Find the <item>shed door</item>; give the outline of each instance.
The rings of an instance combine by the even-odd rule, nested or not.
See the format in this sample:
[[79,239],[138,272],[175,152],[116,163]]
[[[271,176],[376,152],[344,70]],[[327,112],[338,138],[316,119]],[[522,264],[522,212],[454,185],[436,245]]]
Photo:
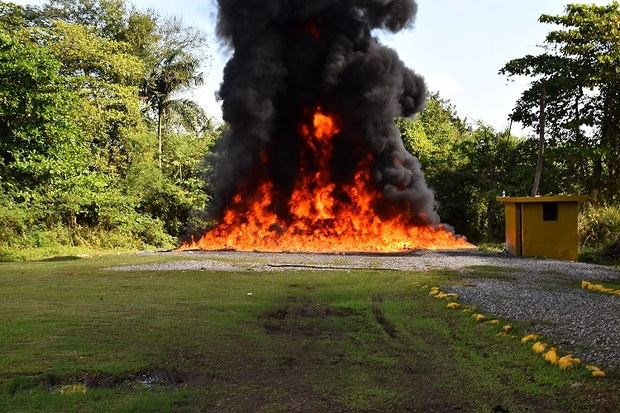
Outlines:
[[522,241],[523,237],[522,230],[523,232],[522,221],[522,212],[523,204],[519,203],[515,205],[516,213],[516,232],[515,230],[516,236],[516,256],[523,256],[523,246]]

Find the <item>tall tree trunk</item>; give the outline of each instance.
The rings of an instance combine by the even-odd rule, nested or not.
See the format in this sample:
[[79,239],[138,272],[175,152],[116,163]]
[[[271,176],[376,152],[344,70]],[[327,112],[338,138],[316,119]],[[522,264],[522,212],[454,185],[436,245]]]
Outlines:
[[540,135],[539,140],[539,145],[537,165],[536,167],[534,183],[532,190],[532,196],[538,196],[544,161],[545,139],[545,127],[546,117],[545,113],[546,103],[546,93],[544,89],[543,89],[541,94],[540,105],[539,131]]
[[[583,135],[581,129],[582,124],[580,104],[583,97],[583,86],[577,86],[577,95],[574,102],[575,120],[574,133],[575,131],[575,138],[576,154],[581,154],[583,149],[587,147],[584,143]],[[588,187],[588,169],[590,165],[590,158],[580,162],[577,160],[574,162],[576,170],[577,177],[576,181],[581,183],[581,187],[577,190],[583,191],[585,189],[588,193],[592,189]],[[580,157],[582,156],[578,155],[576,156]]]
[[601,136],[600,143],[602,155],[602,168],[608,175],[604,177],[605,183],[605,187],[601,189],[604,194],[607,198],[611,197],[610,186],[611,185],[610,178],[609,151],[611,148],[610,135],[609,131],[610,127],[610,117],[609,108],[610,104],[609,93],[604,88],[601,92],[603,96],[603,104],[601,128]]
[[163,112],[163,108],[160,106],[158,109],[158,126],[157,130],[158,146],[158,160],[159,168],[161,171],[162,167],[162,159],[163,151],[162,132]]

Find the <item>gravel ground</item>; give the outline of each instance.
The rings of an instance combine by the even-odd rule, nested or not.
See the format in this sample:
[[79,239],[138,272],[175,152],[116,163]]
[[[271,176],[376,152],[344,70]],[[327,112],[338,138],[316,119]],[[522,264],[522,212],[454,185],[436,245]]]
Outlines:
[[490,266],[521,270],[525,273],[532,272],[549,277],[559,274],[579,280],[585,279],[598,281],[613,280],[620,280],[620,272],[603,266],[580,263],[518,258],[503,254],[494,254],[471,250],[459,250],[455,251],[421,251],[399,254],[327,254],[305,253],[267,253],[226,251],[206,252],[199,251],[155,253],[144,253],[148,255],[170,256],[171,261],[167,263],[129,266],[109,268],[113,271],[164,271],[197,270],[236,271],[242,270],[259,271],[282,271],[314,269],[362,269],[415,270],[450,269],[459,270],[477,266]]
[[[457,286],[444,286],[444,290],[460,294],[463,303],[477,306],[482,312],[509,320],[531,322],[530,331],[540,334],[548,341],[558,346],[561,352],[571,351],[589,362],[598,364],[605,368],[620,368],[620,297],[595,293],[577,288],[575,281],[620,281],[620,271],[597,265],[534,259],[526,259],[474,251],[422,251],[403,254],[379,255],[367,254],[252,253],[240,252],[183,252],[165,253],[175,260],[167,263],[110,268],[111,271],[173,271],[196,270],[239,271],[282,271],[315,269],[322,270],[347,269],[419,270],[448,269],[460,271],[465,274],[465,283]],[[493,267],[485,269],[475,269],[479,266]]]

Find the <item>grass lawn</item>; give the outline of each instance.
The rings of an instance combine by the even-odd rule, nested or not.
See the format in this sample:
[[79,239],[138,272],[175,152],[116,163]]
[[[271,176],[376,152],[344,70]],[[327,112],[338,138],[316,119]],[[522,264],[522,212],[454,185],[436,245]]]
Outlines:
[[551,412],[618,411],[619,372],[609,372],[607,379],[593,380],[582,367],[565,372],[547,364],[517,340],[496,336],[501,326],[475,323],[468,314],[445,309],[446,303],[432,298],[416,284],[439,285],[459,281],[459,276],[446,272],[408,272],[364,271],[259,273],[173,272],[114,273],[101,270],[108,266],[153,262],[164,258],[151,256],[118,256],[66,261],[0,264],[0,412],[61,411],[65,412],[114,411],[407,411],[530,411]]

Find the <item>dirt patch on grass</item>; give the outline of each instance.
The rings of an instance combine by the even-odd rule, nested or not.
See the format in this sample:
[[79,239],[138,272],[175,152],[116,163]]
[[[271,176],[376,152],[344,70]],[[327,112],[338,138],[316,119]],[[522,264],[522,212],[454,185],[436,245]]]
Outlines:
[[587,400],[596,410],[596,412],[615,413],[619,411],[620,405],[620,392],[616,389],[620,388],[617,378],[609,383],[605,383],[605,387],[601,387],[600,385],[595,385],[591,383],[587,383],[577,386],[577,390],[576,392],[581,400]]
[[397,338],[398,336],[396,327],[386,318],[385,314],[382,309],[383,297],[376,295],[372,299],[372,311],[375,319],[385,332],[392,338]]
[[[329,336],[336,337],[342,334],[342,332],[331,329],[320,320],[326,321],[335,318],[341,318],[354,317],[362,314],[361,312],[349,307],[339,307],[328,305],[322,305],[313,303],[308,299],[304,297],[289,297],[286,301],[290,304],[267,312],[258,317],[263,321],[264,330],[271,334],[280,333],[290,334],[296,336]],[[306,322],[315,319],[316,323]]]
[[265,314],[265,318],[271,319],[282,320],[287,318],[310,317],[317,318],[340,317],[349,317],[359,315],[360,312],[349,307],[338,307],[321,305],[309,303],[305,303],[300,306],[286,307],[280,308]]
[[193,374],[181,372],[175,369],[159,368],[135,374],[128,374],[121,376],[115,376],[97,373],[89,373],[83,376],[83,383],[90,388],[103,388],[116,387],[126,385],[139,384],[146,387],[161,386],[175,386],[193,381],[195,378]]
[[162,386],[176,386],[198,382],[195,373],[184,373],[175,369],[161,368],[156,368],[146,371],[114,375],[100,372],[88,372],[77,375],[65,375],[61,376],[50,374],[35,376],[20,376],[12,378],[9,382],[7,388],[9,395],[13,396],[20,392],[42,387],[50,392],[54,392],[70,386],[82,386],[85,390],[92,389],[108,389],[125,387],[130,388],[140,387],[147,388]]
[[314,291],[319,289],[320,287],[321,286],[309,283],[300,284],[296,283],[295,283],[287,285],[291,288],[304,290],[302,291]]

